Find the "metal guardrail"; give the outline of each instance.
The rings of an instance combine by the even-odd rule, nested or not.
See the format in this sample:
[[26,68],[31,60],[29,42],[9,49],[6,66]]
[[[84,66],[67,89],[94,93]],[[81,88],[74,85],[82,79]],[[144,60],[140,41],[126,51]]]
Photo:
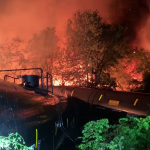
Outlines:
[[9,78],[13,78],[14,80],[14,84],[16,80],[16,79],[20,79],[18,78],[16,78],[8,75],[5,75],[4,77],[4,81],[7,81],[8,76]]
[[52,89],[51,93],[53,94],[53,79],[52,75],[47,72],[46,79],[46,91],[47,95],[49,91],[48,88],[48,80],[50,76],[50,81]]
[[[5,70],[0,70],[0,72],[8,72],[15,71],[28,70],[40,70],[41,72],[41,91],[43,92],[44,91],[43,78],[43,69],[39,68],[29,68],[25,69],[19,69]],[[6,76],[6,75],[5,74],[5,76]],[[13,77],[12,76],[12,78],[13,78]]]
[[[29,70],[40,70],[41,72],[41,78],[40,76],[41,80],[41,92],[44,92],[44,83],[43,79],[44,81],[43,73],[43,69],[39,68],[28,68],[26,69],[19,69],[5,70],[0,70],[0,72],[5,72],[14,71]],[[48,88],[49,83],[48,85],[49,80],[48,80],[50,76],[50,81],[52,89],[52,92],[51,92],[53,95],[53,78],[51,74],[47,72],[46,79],[46,93],[47,95],[49,91]],[[15,80],[20,78],[16,78],[8,75],[5,75],[4,78],[5,82],[7,79],[7,77],[15,79],[14,80],[14,84],[15,82]]]

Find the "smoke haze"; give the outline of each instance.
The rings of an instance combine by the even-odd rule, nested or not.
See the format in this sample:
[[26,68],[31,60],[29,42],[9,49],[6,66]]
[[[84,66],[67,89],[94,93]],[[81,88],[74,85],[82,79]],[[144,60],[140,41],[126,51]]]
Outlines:
[[150,23],[150,19],[149,10],[150,6],[148,0],[90,0],[1,0],[0,3],[0,41],[7,37],[12,37],[17,35],[21,37],[26,39],[30,38],[33,34],[38,32],[48,27],[56,27],[56,32],[59,37],[64,37],[64,29],[68,19],[72,17],[73,13],[77,10],[86,10],[84,9],[98,10],[103,20],[109,23],[116,24],[120,23],[125,25],[128,29],[127,35],[129,35],[131,40],[135,45],[142,46],[149,49],[150,35],[149,27]]
[[67,21],[73,14],[76,10],[80,9],[98,9],[105,19],[105,11],[104,6],[107,6],[107,2],[103,3],[103,5],[100,4],[104,1],[102,0],[94,0],[96,1],[90,0],[38,0],[6,0],[2,1],[2,0],[0,2],[0,28],[1,38],[6,36],[20,35],[25,38],[27,38],[32,35],[32,34],[44,29],[47,27],[56,27],[57,33],[60,37],[64,35],[64,28]]
[[147,22],[150,16],[150,11],[149,7],[150,1],[148,4],[148,0],[123,0],[125,1],[119,0],[113,0],[113,1],[110,6],[110,19],[112,24],[122,24],[128,28],[127,33],[127,35],[130,39],[130,41],[137,45],[137,43],[144,41],[146,37],[144,36],[147,36],[143,34],[145,34],[145,31],[144,31],[147,24]]

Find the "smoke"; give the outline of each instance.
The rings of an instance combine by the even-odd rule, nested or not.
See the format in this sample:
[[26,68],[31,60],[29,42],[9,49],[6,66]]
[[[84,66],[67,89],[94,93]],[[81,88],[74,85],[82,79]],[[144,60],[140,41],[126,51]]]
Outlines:
[[99,11],[102,16],[102,17],[107,18],[106,12],[105,9],[106,8],[109,1],[103,2],[103,0],[51,0],[7,0],[3,1],[0,1],[0,40],[4,37],[17,36],[15,35],[21,36],[24,38],[29,38],[33,34],[39,32],[39,31],[44,29],[47,27],[56,27],[57,35],[61,37],[64,35],[64,28],[68,19],[72,17],[73,13],[77,10],[91,9],[95,10],[95,9],[99,10]]
[[149,22],[147,22],[150,16],[149,1],[147,0],[113,0],[113,2],[109,5],[110,13],[109,12],[110,22],[113,24],[121,24],[128,28],[127,31],[127,35],[132,43],[133,44],[137,46],[146,46],[142,44],[145,40],[147,41],[146,35],[147,37],[150,33],[150,32],[145,35],[145,30],[148,23]]
[[1,0],[0,3],[0,41],[7,37],[13,37],[17,35],[23,38],[28,39],[35,33],[39,32],[47,27],[56,27],[57,36],[62,38],[64,35],[64,29],[66,25],[68,19],[72,17],[73,13],[77,10],[86,10],[84,9],[98,10],[102,18],[107,22],[113,24],[121,24],[125,25],[128,29],[127,34],[130,38],[133,43],[138,46],[142,46],[148,48],[150,44],[149,45],[150,39],[150,33],[149,28],[150,22],[149,11],[150,5],[148,0]]

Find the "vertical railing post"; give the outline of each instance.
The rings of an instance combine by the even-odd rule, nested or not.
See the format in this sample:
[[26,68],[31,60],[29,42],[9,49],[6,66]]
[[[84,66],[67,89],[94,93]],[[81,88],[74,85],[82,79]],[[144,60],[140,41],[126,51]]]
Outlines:
[[47,71],[46,80],[46,94],[48,94],[48,73]]
[[47,95],[49,91],[48,90],[48,82],[49,80],[48,80],[50,76],[50,85],[52,87],[52,91],[51,92],[53,96],[53,79],[52,75],[47,72],[46,81],[46,91]]
[[41,68],[41,91],[43,92],[44,87],[43,86],[43,70]]
[[51,74],[51,80],[52,92],[52,96],[53,94],[53,78]]

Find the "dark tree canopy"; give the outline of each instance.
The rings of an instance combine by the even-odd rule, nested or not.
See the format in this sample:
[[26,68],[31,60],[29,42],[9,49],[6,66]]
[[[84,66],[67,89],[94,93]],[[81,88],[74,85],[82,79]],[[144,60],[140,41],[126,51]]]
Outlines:
[[123,58],[130,53],[131,53],[131,49],[127,46],[127,39],[124,38],[125,28],[121,26],[112,26],[108,24],[102,22],[102,19],[97,11],[78,11],[74,14],[73,18],[68,20],[68,22],[66,32],[67,44],[68,48],[67,51],[69,56],[76,60],[80,59],[85,65],[85,69],[87,72],[90,70],[88,66],[94,70],[95,70],[96,82],[100,82],[100,78],[101,74],[107,71],[109,71],[109,68],[116,65],[117,64],[119,59]]
[[98,149],[105,150],[128,150],[130,149],[135,150],[150,149],[150,140],[149,136],[150,132],[150,115],[145,118],[141,118],[131,117],[127,116],[126,118],[120,118],[118,124],[115,124],[111,125],[108,120],[109,119],[103,119],[95,121],[88,122],[88,123],[84,125],[84,128],[82,132],[83,133],[83,137],[78,137],[82,139],[82,143],[77,147],[81,150],[85,150],[87,149],[94,150]]

